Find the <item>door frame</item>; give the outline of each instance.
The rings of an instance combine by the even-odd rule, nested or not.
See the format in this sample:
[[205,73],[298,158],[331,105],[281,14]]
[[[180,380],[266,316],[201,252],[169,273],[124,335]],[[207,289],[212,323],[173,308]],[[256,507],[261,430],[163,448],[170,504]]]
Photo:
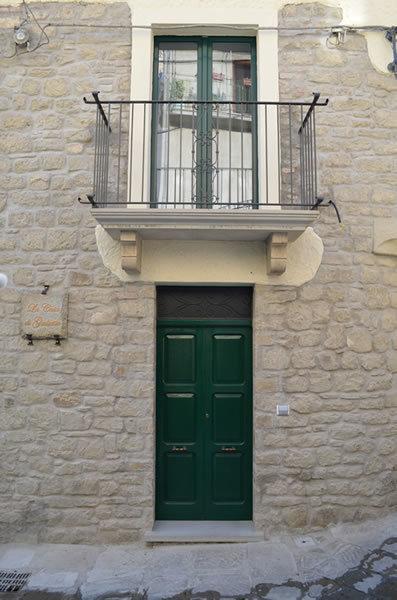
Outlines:
[[[198,100],[212,100],[212,70],[209,66],[213,64],[212,48],[214,43],[226,42],[235,43],[250,43],[251,57],[252,100],[257,101],[257,41],[255,36],[199,36],[155,35],[154,39],[152,73],[152,100],[158,100],[158,70],[159,44],[163,42],[188,42],[197,43],[197,63],[198,67],[197,90]],[[151,117],[151,132],[150,137],[151,141],[150,160],[150,207],[155,209],[158,205],[157,190],[157,174],[156,129],[158,113],[157,105],[153,103]],[[258,191],[259,187],[258,170],[258,120],[257,109],[253,106],[252,117],[252,187],[253,195],[252,208],[258,208]],[[205,180],[205,194],[212,192],[212,185],[209,177]],[[203,205],[200,200],[195,203],[197,208],[211,208],[210,204]],[[200,174],[199,183],[200,187],[203,186]],[[199,159],[204,160],[200,150]],[[207,123],[207,131],[210,124]],[[204,158],[208,160],[208,155]]]
[[[254,398],[253,394],[254,384],[254,373],[253,318],[248,319],[208,319],[204,318],[200,319],[188,318],[177,319],[173,318],[162,318],[156,320],[156,337],[155,370],[156,374],[154,418],[154,482],[154,516],[156,521],[162,521],[163,519],[158,517],[159,490],[158,465],[159,460],[158,425],[158,414],[157,409],[158,389],[159,385],[158,378],[159,349],[158,344],[158,331],[159,327],[178,327],[182,328],[197,327],[249,327],[251,331],[250,358],[249,370],[250,374],[250,396],[251,400],[248,411],[248,417],[250,424],[249,454],[250,458],[248,477],[249,491],[248,501],[250,505],[250,516],[245,521],[252,522],[254,515],[254,405]],[[194,519],[199,523],[202,519]],[[224,520],[232,521],[233,519],[228,518]],[[235,519],[239,521],[242,519]]]

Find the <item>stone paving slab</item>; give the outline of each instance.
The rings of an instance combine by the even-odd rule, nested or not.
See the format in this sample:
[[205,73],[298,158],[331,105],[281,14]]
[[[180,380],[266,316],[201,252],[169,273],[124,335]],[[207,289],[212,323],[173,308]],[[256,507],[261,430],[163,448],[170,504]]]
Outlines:
[[0,593],[0,600],[292,600],[360,600],[364,598],[372,600],[397,600],[397,515],[377,523],[384,536],[380,543],[378,533],[374,536],[377,541],[375,545],[363,535],[364,530],[371,536],[375,530],[372,523],[349,527],[349,539],[344,535],[337,537],[338,529],[333,528],[303,536],[283,536],[272,541],[242,544],[180,545],[166,545],[152,548],[137,544],[118,546],[67,546],[61,545],[25,546],[10,544],[0,547],[0,569],[13,569],[32,573],[25,590],[14,593]]

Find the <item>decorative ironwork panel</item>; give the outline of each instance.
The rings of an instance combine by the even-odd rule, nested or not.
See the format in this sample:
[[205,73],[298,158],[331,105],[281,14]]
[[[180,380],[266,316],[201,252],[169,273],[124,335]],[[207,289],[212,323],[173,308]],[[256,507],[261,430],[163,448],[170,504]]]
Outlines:
[[183,319],[249,319],[252,315],[252,287],[222,287],[202,286],[198,287],[178,286],[158,286],[157,291],[157,316],[160,320],[164,318]]

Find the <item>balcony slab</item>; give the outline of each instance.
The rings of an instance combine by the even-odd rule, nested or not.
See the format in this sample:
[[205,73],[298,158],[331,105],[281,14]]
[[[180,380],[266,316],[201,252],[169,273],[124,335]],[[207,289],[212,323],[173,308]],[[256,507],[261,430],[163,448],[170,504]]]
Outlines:
[[116,240],[120,240],[120,232],[130,230],[139,234],[142,239],[162,240],[217,241],[264,241],[273,233],[288,233],[288,242],[294,242],[318,217],[318,211],[306,209],[286,209],[279,207],[270,207],[246,210],[238,209],[164,209],[124,207],[111,207],[95,208],[90,211],[98,223]]

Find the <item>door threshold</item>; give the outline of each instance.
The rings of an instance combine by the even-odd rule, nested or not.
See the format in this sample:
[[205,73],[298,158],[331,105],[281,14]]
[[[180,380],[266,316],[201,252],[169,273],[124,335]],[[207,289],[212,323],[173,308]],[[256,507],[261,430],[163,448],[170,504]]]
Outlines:
[[264,537],[263,532],[256,530],[252,521],[193,521],[171,520],[163,520],[159,521],[155,521],[152,530],[145,533],[144,540],[149,543],[162,543],[167,542],[178,543],[198,543],[202,542],[223,543],[227,542],[231,543],[246,542],[263,541]]

